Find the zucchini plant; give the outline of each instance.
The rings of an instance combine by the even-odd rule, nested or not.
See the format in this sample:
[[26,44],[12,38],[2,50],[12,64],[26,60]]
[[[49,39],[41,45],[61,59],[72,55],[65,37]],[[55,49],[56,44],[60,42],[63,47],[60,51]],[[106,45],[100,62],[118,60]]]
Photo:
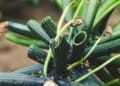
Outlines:
[[[120,86],[119,72],[120,62],[120,22],[119,22],[111,27],[107,27],[107,22],[111,14],[118,5],[120,5],[120,0],[53,0],[57,5],[63,12],[57,24],[54,21],[50,16],[45,17],[40,23],[32,19],[27,21],[25,25],[18,22],[10,21],[1,22],[0,24],[1,28],[0,32],[1,34],[5,32],[4,37],[9,40],[16,43],[26,46],[28,46],[28,57],[33,60],[37,61],[39,64],[17,70],[10,73],[0,73],[0,85],[3,86],[49,86],[47,85],[54,86]],[[6,27],[10,31],[6,32]]]

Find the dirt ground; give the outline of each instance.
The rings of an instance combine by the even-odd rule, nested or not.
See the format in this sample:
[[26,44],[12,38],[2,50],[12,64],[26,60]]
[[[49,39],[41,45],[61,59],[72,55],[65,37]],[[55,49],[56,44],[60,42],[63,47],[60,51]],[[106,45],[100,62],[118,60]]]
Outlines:
[[[60,15],[60,12],[51,4],[49,0],[41,0],[41,2],[38,7],[33,7],[29,5],[24,4],[23,3],[16,0],[11,0],[15,2],[13,3],[11,2],[7,2],[2,5],[4,6],[1,6],[1,8],[3,11],[4,15],[2,20],[14,20],[27,21],[29,19],[35,19],[39,21],[41,21],[42,18],[49,15],[50,16],[56,21],[57,21]],[[0,40],[0,72],[3,72],[12,71],[16,69],[30,65],[37,64],[35,61],[31,60],[27,57],[27,48],[23,46],[15,44],[16,43],[12,43],[8,41],[1,37]],[[120,20],[120,13],[117,11],[120,11],[118,8],[114,13],[109,21],[109,25],[113,25],[116,22]],[[5,8],[2,7],[6,6],[5,7]],[[10,0],[5,0],[8,1]],[[23,4],[19,4],[20,3],[21,3]]]

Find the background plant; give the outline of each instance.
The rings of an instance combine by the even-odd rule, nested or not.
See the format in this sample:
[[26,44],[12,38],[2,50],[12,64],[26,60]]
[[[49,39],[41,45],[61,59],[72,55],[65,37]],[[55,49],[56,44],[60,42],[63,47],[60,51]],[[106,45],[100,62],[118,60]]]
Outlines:
[[[28,56],[33,59],[43,64],[43,69],[39,69],[40,71],[38,75],[38,76],[45,77],[51,77],[51,76],[58,80],[62,78],[63,79],[64,78],[69,81],[70,81],[70,83],[74,82],[80,85],[81,86],[88,86],[89,84],[93,86],[100,86],[104,85],[109,86],[119,86],[119,76],[118,78],[119,73],[118,70],[120,62],[119,63],[120,54],[118,54],[114,56],[111,55],[111,53],[119,53],[120,49],[120,33],[119,31],[120,25],[119,21],[115,26],[107,28],[106,26],[107,20],[108,22],[109,17],[115,8],[116,7],[120,4],[120,1],[112,0],[113,1],[105,0],[90,0],[89,4],[87,0],[75,0],[71,2],[70,0],[64,1],[66,0],[60,1],[62,0],[56,0],[57,5],[62,9],[64,9],[64,10],[60,19],[57,25],[55,23],[50,17],[46,17],[42,20],[41,24],[34,20],[29,20],[26,24],[22,24],[15,22],[9,21],[5,22],[3,26],[8,27],[9,30],[16,33],[7,33],[6,32],[5,37],[10,40],[23,45],[30,46],[28,50]],[[33,69],[26,72],[28,73],[29,71],[33,73],[33,74],[36,73],[36,68],[35,70],[32,66]],[[90,75],[95,74],[97,78],[96,78]],[[45,49],[49,49],[47,52],[43,50]],[[65,19],[67,22],[63,25]],[[67,33],[64,33],[65,30],[67,30]],[[10,75],[10,77],[15,77],[12,75]],[[16,73],[16,76],[20,76],[19,74],[17,75]],[[37,83],[33,81],[32,81],[30,82]],[[37,68],[39,68],[38,65]],[[37,72],[38,74],[38,69]]]

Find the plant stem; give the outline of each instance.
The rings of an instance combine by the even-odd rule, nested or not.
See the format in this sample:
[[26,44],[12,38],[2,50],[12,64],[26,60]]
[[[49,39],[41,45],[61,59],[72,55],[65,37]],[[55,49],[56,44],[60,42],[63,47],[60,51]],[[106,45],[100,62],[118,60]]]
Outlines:
[[115,78],[117,79],[114,79],[105,84],[104,86],[113,86],[115,84],[120,82],[120,79],[119,78]]
[[[68,11],[68,9],[72,4],[75,0],[71,2],[66,8],[65,12],[63,12],[63,13],[58,24],[57,30],[57,34],[55,38],[55,41],[59,41],[59,38],[60,36],[64,31],[73,21],[74,20],[69,21],[68,23],[63,26],[63,27],[62,29],[61,27],[64,20],[65,16]],[[45,61],[44,66],[44,67],[43,71],[45,76],[47,76],[48,66],[48,65],[50,61],[51,55],[52,53],[50,49],[49,48],[48,54]],[[61,28],[61,31],[60,29]]]
[[73,68],[77,66],[87,59],[92,53],[94,51],[96,47],[99,43],[102,38],[102,35],[95,43],[86,55],[80,60],[79,60],[76,62],[67,67],[67,70],[71,70]]
[[11,32],[7,32],[4,36],[6,39],[15,43],[26,46],[30,46],[32,44],[36,45],[41,48],[46,49],[48,49],[48,45],[42,41],[40,40],[35,40],[31,38],[26,38],[22,36],[15,34]]
[[48,65],[51,58],[51,53],[52,55],[51,49],[49,49],[47,56],[45,60],[43,71],[45,77],[47,77]]
[[[43,68],[44,74],[46,77],[47,75],[48,65],[50,61],[51,56],[52,54],[51,49],[49,49],[48,54],[45,61],[44,66],[44,70]],[[63,32],[73,21],[72,20],[68,22],[61,30],[59,34],[55,37],[55,41],[57,41],[58,43],[59,39],[60,36]]]
[[58,35],[61,28],[64,21],[66,15],[70,7],[74,2],[76,0],[73,1],[69,4],[67,5],[62,14],[58,23],[57,32]]
[[55,38],[55,41],[58,41],[60,36],[61,36],[61,35],[65,30],[68,26],[70,26],[71,23],[73,23],[73,20],[70,20],[69,22],[64,25]]
[[[80,10],[84,4],[86,0],[81,0],[81,1],[74,14],[73,19],[74,21],[75,19],[78,15]],[[71,27],[70,32],[70,34],[68,39],[70,42],[71,36],[72,38],[73,29]]]
[[96,68],[89,72],[83,76],[75,80],[76,83],[80,82],[81,81],[82,81],[96,72],[100,70],[115,60],[119,58],[120,58],[120,54],[117,55],[111,58]]

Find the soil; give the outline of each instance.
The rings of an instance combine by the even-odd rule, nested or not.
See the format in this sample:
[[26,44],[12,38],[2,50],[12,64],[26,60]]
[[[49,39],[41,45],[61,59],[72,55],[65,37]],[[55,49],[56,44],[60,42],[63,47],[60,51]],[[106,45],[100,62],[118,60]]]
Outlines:
[[[50,1],[51,0],[41,0],[40,4],[38,6],[34,6],[34,7],[30,5],[24,4],[26,3],[20,2],[23,0],[12,0],[10,1],[12,2],[8,2],[11,0],[4,0],[3,1],[3,2],[0,7],[1,7],[0,10],[1,9],[3,14],[4,14],[3,18],[0,20],[13,20],[22,21],[26,22],[29,19],[34,19],[40,22],[42,18],[49,15],[50,16],[56,21],[58,21],[58,19],[60,15],[60,11],[54,6],[53,5]],[[27,57],[27,48],[23,46],[19,45],[16,44],[8,41],[1,37],[0,40],[0,72],[7,72],[16,70],[16,69],[24,67],[30,65],[37,64],[36,62],[32,60]],[[111,25],[112,25],[118,21],[120,20],[120,13],[118,13],[118,10],[120,9],[116,9],[116,11],[115,11],[110,19],[108,24]]]

